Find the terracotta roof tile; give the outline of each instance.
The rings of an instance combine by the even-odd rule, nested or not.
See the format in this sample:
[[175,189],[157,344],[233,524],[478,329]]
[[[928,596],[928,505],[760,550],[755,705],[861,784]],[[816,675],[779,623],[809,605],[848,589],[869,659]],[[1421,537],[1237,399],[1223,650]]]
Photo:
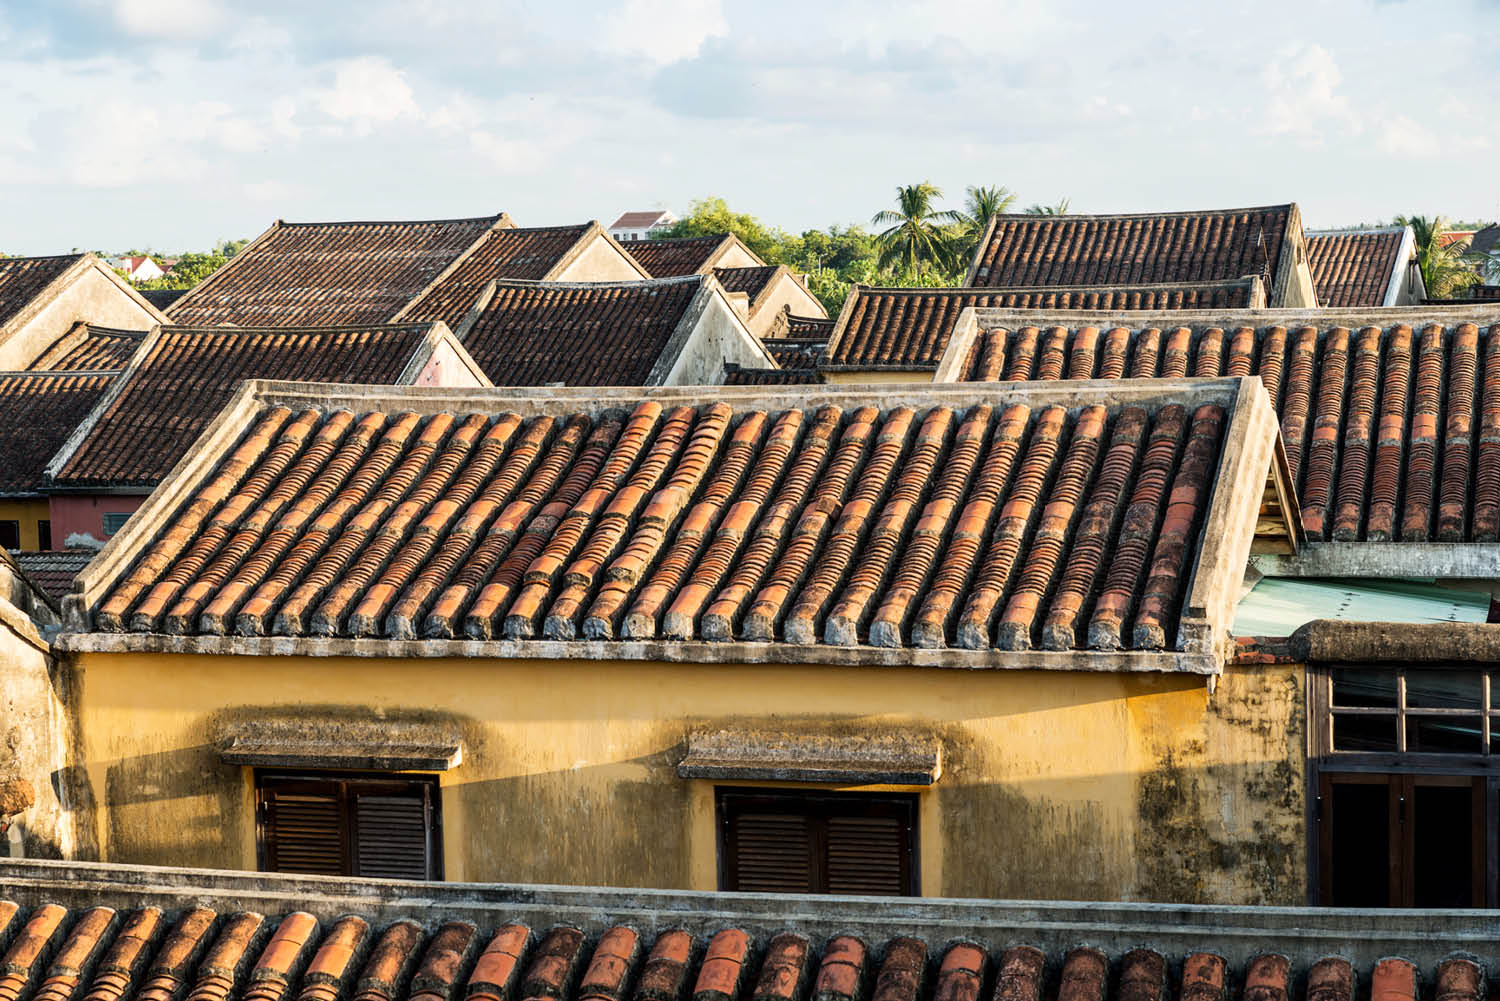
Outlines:
[[474,326],[464,335],[464,346],[495,385],[532,386],[559,383],[575,386],[644,386],[653,367],[702,286],[702,279],[690,277],[663,281],[590,284],[502,282]]
[[969,306],[1020,310],[1063,309],[1115,310],[1156,310],[1257,308],[1265,303],[1259,298],[1257,281],[1248,279],[1188,284],[986,290],[976,289],[893,289],[856,286],[838,322],[823,363],[829,368],[931,368],[937,366],[960,314]]
[[122,377],[124,384],[53,479],[56,485],[74,487],[152,485],[169,471],[244,379],[255,378],[292,378],[327,382],[391,384],[400,376],[429,332],[425,324],[367,328],[243,329],[164,327],[144,358]]
[[423,222],[279,223],[218,271],[168,308],[168,315],[177,324],[285,327],[381,324],[394,317],[499,222],[500,216]]
[[29,371],[117,371],[125,367],[146,336],[147,331],[127,331],[80,323],[77,329],[66,335],[29,365]]
[[50,284],[83,258],[82,253],[42,257],[0,257],[0,327],[10,321]]
[[[1426,323],[1414,336],[1408,311],[1371,314],[1382,322],[1351,329],[1333,322],[1291,330],[1256,319],[1225,329],[1201,324],[1173,329],[1164,337],[1156,327],[1123,327],[1130,376],[1259,374],[1278,409],[1289,466],[1297,485],[1303,527],[1313,541],[1479,542],[1500,540],[1500,359],[1500,323]],[[993,380],[1005,359],[1024,354],[1038,336],[1035,326],[993,326],[981,332],[968,352],[964,375],[972,380]],[[1098,328],[1070,323],[1064,330],[1073,360],[1083,359],[1068,377],[1106,376],[1102,358],[1086,361]],[[1032,370],[1005,368],[1009,379],[1061,379],[1056,365]]]
[[[1227,1001],[1348,1001],[1483,1000],[1491,987],[1479,958],[1457,950],[1489,942],[1481,919],[1438,908],[1417,917],[1395,910],[1358,921],[1332,921],[1327,910],[1183,906],[1175,921],[1142,905],[992,901],[977,903],[841,896],[783,901],[770,895],[678,894],[656,901],[635,890],[445,885],[407,884],[362,880],[356,914],[340,914],[350,903],[347,881],[240,874],[214,876],[169,869],[99,878],[98,870],[62,868],[37,879],[6,879],[6,894],[23,902],[0,901],[0,998],[50,1001],[142,999],[352,1001],[626,1001],[919,1001],[1043,1001]],[[258,893],[283,904],[267,914],[233,910],[234,900]]]
[[632,241],[621,245],[653,278],[666,278],[700,273],[731,235],[724,233],[697,237]]
[[572,226],[494,229],[488,232],[457,266],[401,315],[401,320],[424,321],[440,320],[455,328],[474,305],[489,281],[495,279],[541,281],[591,231],[590,223]]
[[98,403],[118,374],[114,372],[56,372],[0,373],[0,495],[39,495],[44,485],[44,472],[49,462]]
[[58,600],[71,591],[74,580],[96,555],[96,551],[91,549],[74,549],[68,550],[34,551],[15,551],[10,554],[31,580],[53,599]]
[[1081,644],[1148,651],[1171,648],[1226,432],[1224,407],[1160,402],[1136,406],[984,405],[798,405],[669,399],[579,408],[578,401],[517,413],[497,394],[495,412],[392,412],[267,406],[93,611],[97,629],[161,633],[430,638],[752,640],[805,644],[1069,649]]
[[975,287],[1013,287],[1075,285],[1107,286],[1183,282],[1218,282],[1255,274],[1268,285],[1277,273],[1280,253],[1287,238],[1295,206],[1283,205],[1256,208],[1133,215],[1000,215],[977,253],[970,283]]
[[1307,236],[1308,257],[1319,305],[1325,307],[1377,307],[1385,305],[1393,280],[1399,280],[1398,257],[1403,245],[1404,229],[1310,232]]

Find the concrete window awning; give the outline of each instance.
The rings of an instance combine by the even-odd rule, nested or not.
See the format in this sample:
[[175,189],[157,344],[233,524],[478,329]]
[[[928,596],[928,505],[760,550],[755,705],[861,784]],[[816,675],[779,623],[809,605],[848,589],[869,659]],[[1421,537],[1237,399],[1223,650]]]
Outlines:
[[218,728],[216,743],[224,763],[262,767],[399,771],[448,771],[463,763],[463,738],[446,726],[429,722],[380,720],[340,721],[311,718],[247,720],[225,723]]
[[749,730],[725,730],[694,733],[688,737],[688,752],[677,768],[681,778],[834,783],[857,785],[933,785],[941,775],[941,747],[935,738],[898,734],[874,736],[837,736],[794,734]]

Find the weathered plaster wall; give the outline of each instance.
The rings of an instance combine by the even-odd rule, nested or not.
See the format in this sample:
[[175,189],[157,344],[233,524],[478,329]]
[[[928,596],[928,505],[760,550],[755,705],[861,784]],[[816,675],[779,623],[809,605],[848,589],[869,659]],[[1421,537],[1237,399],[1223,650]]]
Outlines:
[[[650,384],[671,385],[715,385],[723,382],[725,362],[734,363],[747,367],[763,367],[772,364],[760,343],[751,335],[726,298],[719,294],[701,294],[682,321],[691,325],[691,332],[664,378],[650,380]],[[663,352],[664,357],[670,357],[674,347],[670,342]],[[701,307],[701,311],[694,317],[693,311]]]
[[466,741],[462,766],[441,774],[447,879],[712,889],[716,879],[712,781],[676,777],[687,734],[701,728],[771,729],[823,733],[892,729],[938,739],[943,749],[943,776],[921,791],[921,882],[926,895],[1297,904],[1304,896],[1300,667],[1230,668],[1210,696],[1202,676],[851,667],[674,665],[622,661],[444,660],[409,661],[87,653],[75,655],[84,768],[99,809],[95,831],[105,860],[235,868],[255,866],[250,772],[220,762],[212,741],[222,721],[297,707],[329,725],[374,714],[409,715],[414,704],[459,729]]
[[57,297],[0,344],[0,371],[23,371],[42,353],[80,321],[122,329],[148,330],[159,321],[124,290],[95,268],[89,268]]
[[[46,644],[31,618],[0,594],[0,786],[17,779],[29,785],[32,802],[24,811],[9,818],[9,826],[0,836],[0,857],[71,858],[77,853],[74,808],[79,801],[72,795],[73,778],[67,766],[71,727],[62,695],[54,684]],[[8,819],[0,816],[0,827]]]
[[782,272],[773,282],[772,287],[766,291],[749,323],[752,332],[758,337],[766,337],[770,327],[774,325],[784,306],[790,306],[792,315],[826,318],[826,312],[821,303],[804,288],[790,273]]
[[67,548],[71,536],[89,536],[102,545],[110,537],[103,532],[103,515],[107,513],[132,513],[145,501],[146,495],[106,494],[92,495],[54,494],[49,496],[48,503],[54,548]]
[[645,279],[630,257],[616,244],[610,241],[604,233],[598,232],[580,254],[566,265],[561,273],[549,280],[571,282],[638,281]]
[[[37,521],[49,519],[49,506],[46,498],[0,498],[0,520],[14,520],[19,522],[20,538],[20,548],[26,550],[36,550],[40,548]],[[54,535],[54,545],[61,541]]]
[[413,381],[413,385],[422,386],[474,387],[484,385],[485,381],[475,370],[471,361],[461,357],[454,343],[445,338],[437,343],[422,370]]
[[824,370],[824,375],[827,382],[835,384],[891,384],[932,383],[935,370],[921,370],[899,371],[870,369],[872,370]]
[[722,256],[712,262],[713,268],[763,267],[765,263],[758,259],[745,247],[737,243],[727,249]]

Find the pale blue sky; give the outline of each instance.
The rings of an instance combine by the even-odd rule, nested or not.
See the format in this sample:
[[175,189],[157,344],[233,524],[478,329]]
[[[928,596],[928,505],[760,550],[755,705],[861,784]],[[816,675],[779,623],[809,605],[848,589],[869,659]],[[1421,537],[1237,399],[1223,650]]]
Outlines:
[[51,254],[75,247],[189,249],[260,232],[275,219],[443,218],[509,211],[523,226],[612,218],[625,209],[674,208],[711,194],[790,230],[868,220],[900,184],[930,178],[959,203],[966,184],[1005,183],[1025,202],[1071,198],[1075,210],[1109,212],[1300,202],[1309,226],[1339,225],[1409,212],[1495,217],[1500,206],[1500,69],[1496,65],[1500,0],[1394,3],[1371,0],[1229,3],[740,0],[623,0],[599,5],[547,0],[367,0],[357,3],[201,0],[12,0],[0,4],[0,251]]

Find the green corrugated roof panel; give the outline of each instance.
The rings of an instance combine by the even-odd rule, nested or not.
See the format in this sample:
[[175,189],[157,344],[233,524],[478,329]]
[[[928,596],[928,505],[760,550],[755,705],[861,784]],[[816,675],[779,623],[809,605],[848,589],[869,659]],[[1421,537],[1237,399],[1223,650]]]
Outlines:
[[1425,581],[1386,581],[1265,577],[1261,579],[1238,605],[1232,631],[1236,636],[1288,636],[1305,623],[1317,619],[1375,622],[1486,622],[1490,596],[1484,592],[1462,591]]

